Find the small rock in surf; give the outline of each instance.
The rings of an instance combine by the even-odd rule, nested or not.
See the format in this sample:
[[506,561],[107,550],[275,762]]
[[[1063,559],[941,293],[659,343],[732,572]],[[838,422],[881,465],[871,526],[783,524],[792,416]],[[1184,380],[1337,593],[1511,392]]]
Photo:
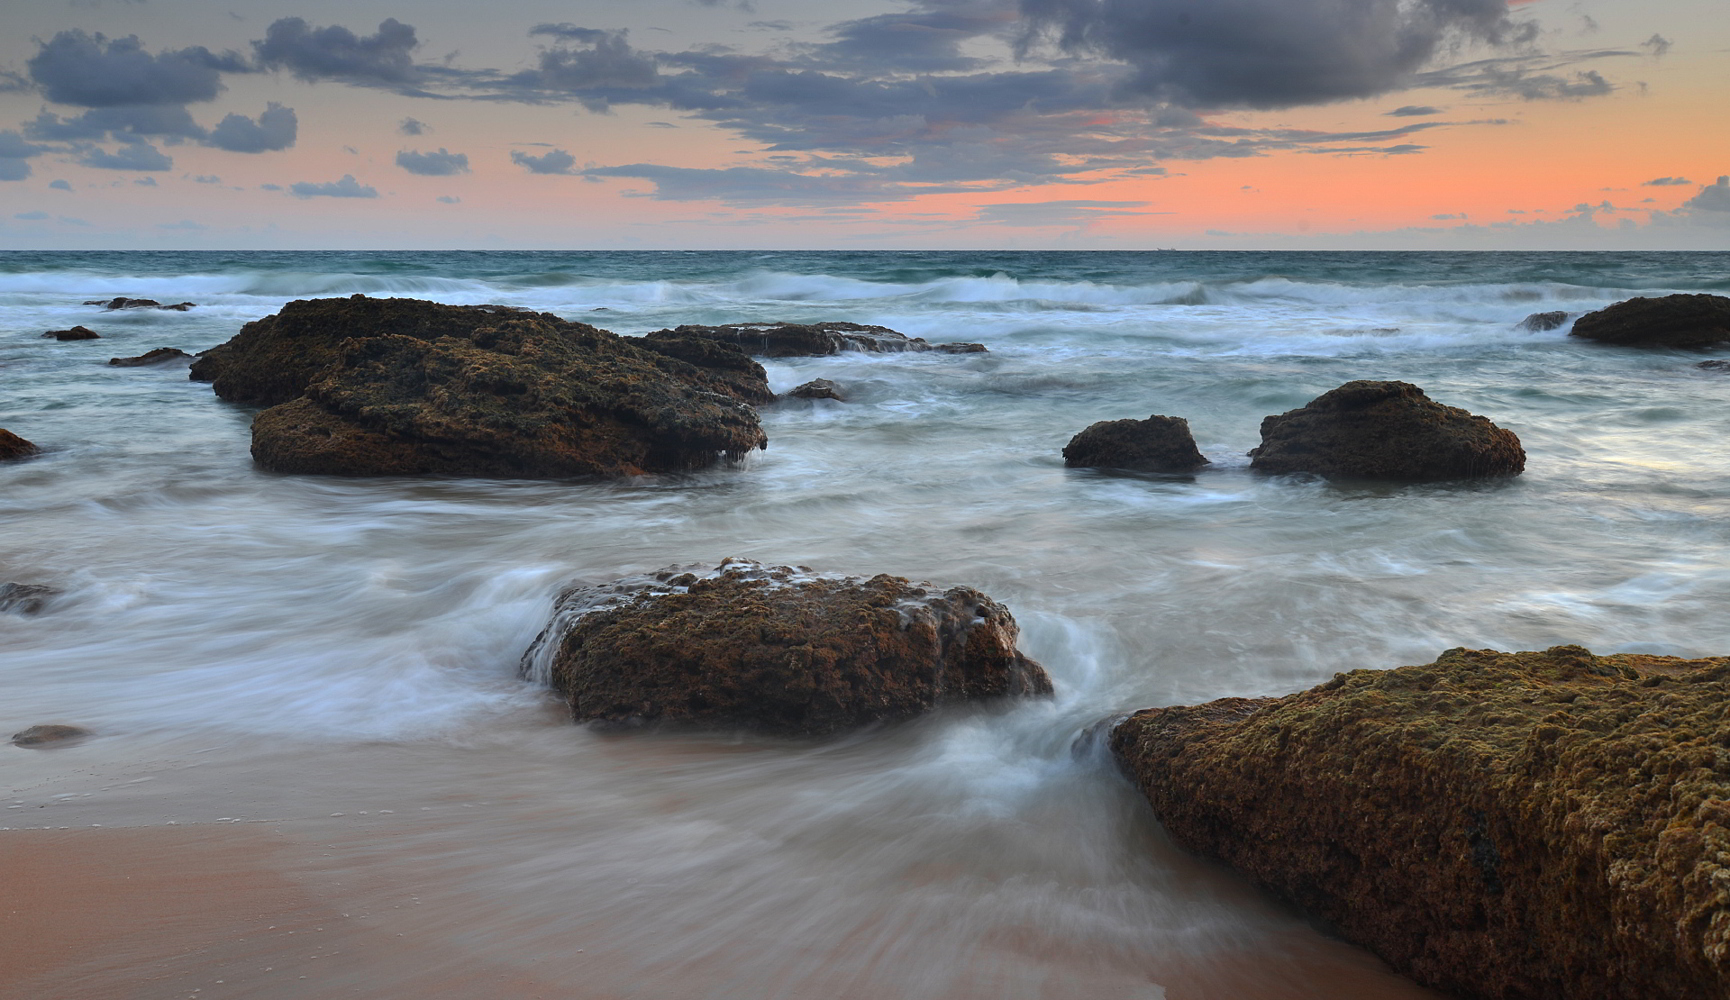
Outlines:
[[101,305],[107,310],[138,309],[155,309],[177,311],[186,311],[197,306],[193,302],[183,302],[172,304],[164,304],[152,299],[117,297],[110,300],[85,300],[84,305]]
[[44,332],[40,337],[55,339],[59,341],[72,341],[100,339],[100,335],[80,324],[69,329]]
[[1585,314],[1575,321],[1570,336],[1624,346],[1695,348],[1730,341],[1730,297],[1707,294],[1675,294],[1656,298],[1637,297]]
[[193,360],[193,356],[177,348],[157,348],[135,357],[110,359],[107,365],[125,367],[159,366],[177,362]]
[[1570,314],[1565,311],[1549,311],[1531,314],[1518,324],[1518,329],[1529,332],[1545,332],[1559,328],[1567,322]]
[[983,345],[971,343],[931,344],[921,338],[910,338],[887,327],[841,322],[822,322],[810,324],[778,323],[745,323],[716,326],[684,325],[647,334],[644,339],[650,341],[666,338],[702,338],[734,344],[752,356],[768,357],[825,356],[850,351],[882,353],[935,351],[945,353],[978,353],[987,351]]
[[40,613],[49,599],[61,593],[58,589],[44,585],[7,582],[0,584],[0,612],[12,612],[29,615]]
[[1272,473],[1310,472],[1318,475],[1422,481],[1516,475],[1524,470],[1525,454],[1516,435],[1483,417],[1430,400],[1420,388],[1405,382],[1360,380],[1347,383],[1316,398],[1301,408],[1265,418],[1261,426],[1262,444],[1250,452],[1251,468]]
[[1145,420],[1125,419],[1096,422],[1075,435],[1062,451],[1067,467],[1111,468],[1162,473],[1190,472],[1210,462],[1197,449],[1186,419],[1154,414]]
[[1018,628],[1006,608],[968,586],[937,590],[884,574],[868,579],[823,577],[804,570],[729,559],[711,573],[671,571],[603,586],[574,588],[559,596],[553,621],[523,658],[524,675],[550,685],[567,699],[574,721],[747,729],[788,736],[824,736],[871,723],[907,718],[947,703],[1008,696],[1050,695],[1053,687],[1042,667],[1016,650]]
[[7,430],[0,428],[0,461],[4,461],[29,457],[39,453],[39,448],[31,442]]
[[76,726],[55,724],[33,726],[13,735],[10,740],[14,746],[35,749],[45,749],[72,745],[92,735],[92,731]]
[[827,399],[844,402],[845,398],[841,393],[838,385],[833,381],[826,379],[817,379],[800,385],[789,391],[787,395],[794,398],[815,399]]

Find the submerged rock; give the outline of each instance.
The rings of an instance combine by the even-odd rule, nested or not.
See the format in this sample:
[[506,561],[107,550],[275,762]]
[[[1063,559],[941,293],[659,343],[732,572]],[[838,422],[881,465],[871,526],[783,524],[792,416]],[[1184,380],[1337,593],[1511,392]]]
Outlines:
[[750,355],[766,357],[822,356],[854,351],[882,353],[936,351],[946,353],[979,353],[987,350],[983,345],[972,343],[931,344],[921,338],[910,338],[887,327],[841,322],[823,322],[812,324],[771,323],[746,323],[715,326],[685,325],[644,335],[647,341],[700,338],[736,345]]
[[1625,346],[1671,347],[1691,348],[1730,341],[1730,298],[1708,294],[1675,294],[1656,298],[1636,297],[1584,315],[1575,322],[1569,335],[1601,342]]
[[1252,468],[1272,473],[1309,472],[1324,475],[1423,481],[1510,475],[1523,471],[1526,456],[1516,435],[1480,416],[1430,400],[1419,387],[1401,381],[1351,381],[1316,398],[1301,408],[1265,418],[1261,426],[1262,444],[1250,452]]
[[96,339],[100,339],[100,335],[80,324],[69,329],[44,332],[40,337],[55,339],[59,341],[74,341]]
[[1314,914],[1422,984],[1470,997],[1611,1000],[1730,996],[1730,723],[1730,657],[1691,660],[1630,654],[1599,657],[1578,646],[1522,653],[1453,649],[1426,666],[1351,671],[1308,691],[1278,699],[1239,699],[1138,712],[1114,729],[1112,748],[1174,838],[1191,849],[1223,861]]
[[[554,316],[495,306],[449,306],[421,300],[355,298],[290,302],[279,314],[248,324],[233,340],[202,355],[189,372],[228,399],[270,405],[253,423],[253,455],[260,464],[276,471],[342,475],[419,474],[537,478],[589,475],[617,476],[696,469],[767,445],[755,412],[741,397],[753,384],[736,351],[724,358],[732,367],[708,368],[639,346],[634,340]],[[769,392],[757,367],[762,396]]]
[[1190,472],[1210,462],[1197,449],[1186,419],[1154,414],[1145,420],[1125,419],[1096,422],[1074,436],[1062,451],[1066,466],[1115,468],[1153,472],[1171,473]]
[[76,726],[53,724],[33,726],[12,736],[11,741],[13,745],[26,748],[41,749],[71,745],[93,735],[92,731]]
[[838,385],[833,381],[826,379],[817,379],[800,385],[789,391],[787,395],[797,398],[814,399],[829,399],[845,403],[845,398],[841,393]]
[[751,729],[783,735],[825,735],[873,722],[911,717],[945,703],[1006,696],[1051,694],[1051,682],[1041,666],[1016,651],[1017,627],[1007,609],[967,586],[934,591],[897,577],[831,578],[796,569],[728,559],[712,573],[671,572],[601,587],[574,588],[559,597],[553,622],[524,657],[524,674],[548,684],[567,698],[574,720]]
[[1707,370],[1714,370],[1719,371],[1730,370],[1730,360],[1722,359],[1716,359],[1697,363],[1696,367]]
[[126,367],[159,366],[184,361],[192,361],[194,356],[176,348],[157,348],[135,357],[110,359],[107,365]]
[[61,593],[58,589],[44,585],[7,582],[0,584],[0,612],[14,612],[27,615],[40,613],[49,599]]
[[1566,324],[1570,314],[1565,311],[1557,310],[1531,314],[1518,324],[1519,329],[1529,332],[1544,332],[1556,329]]
[[39,448],[31,442],[7,430],[0,428],[0,461],[4,461],[29,457],[39,453]]
[[135,309],[149,308],[176,311],[186,311],[197,306],[191,302],[183,302],[172,304],[164,304],[152,299],[144,299],[121,297],[116,297],[110,300],[86,300],[83,305],[101,305],[108,310]]

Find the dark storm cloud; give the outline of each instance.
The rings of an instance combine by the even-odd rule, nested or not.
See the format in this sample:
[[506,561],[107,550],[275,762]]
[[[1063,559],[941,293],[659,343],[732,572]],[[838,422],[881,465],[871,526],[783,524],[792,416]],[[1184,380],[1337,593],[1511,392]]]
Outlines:
[[984,61],[962,54],[960,44],[976,37],[1002,30],[1014,20],[1013,9],[1000,4],[980,3],[969,0],[928,0],[909,12],[876,16],[842,22],[827,29],[835,41],[814,47],[808,59],[824,67],[856,66],[876,72],[953,72],[978,68]]
[[512,161],[536,174],[570,174],[575,164],[575,158],[562,149],[554,149],[543,155],[535,156],[518,151],[511,152]]
[[426,176],[449,176],[470,171],[467,154],[451,153],[442,147],[437,150],[426,152],[403,150],[396,155],[395,161],[398,166],[411,173]]
[[360,184],[352,175],[345,174],[339,181],[322,183],[300,182],[289,185],[289,190],[294,196],[305,199],[315,197],[360,198],[377,198],[379,193],[372,186]]
[[531,30],[531,35],[549,35],[576,46],[560,44],[541,52],[536,70],[516,75],[510,81],[514,86],[575,95],[591,111],[605,111],[621,91],[630,100],[632,92],[656,87],[662,82],[654,59],[634,50],[627,40],[627,32],[593,29],[567,24],[541,24]]
[[1050,36],[1066,51],[1116,59],[1134,68],[1129,91],[1191,106],[1279,108],[1372,96],[1404,87],[1418,70],[1456,38],[1496,43],[1532,40],[1536,27],[1510,21],[1505,0],[1218,0],[1201,5],[1187,0],[1020,0],[1029,28],[1023,50]]
[[112,153],[97,146],[87,149],[79,157],[78,162],[86,166],[104,169],[140,171],[165,171],[172,168],[173,160],[148,142],[125,143]]
[[411,54],[419,44],[414,28],[391,18],[381,22],[376,33],[362,37],[340,24],[316,28],[300,17],[279,18],[266,29],[265,39],[252,42],[258,64],[269,69],[287,69],[303,80],[336,79],[357,83],[398,84],[409,82],[417,75]]
[[211,100],[222,90],[221,72],[249,72],[249,67],[237,53],[214,54],[202,46],[150,54],[135,35],[111,40],[102,35],[75,30],[59,32],[47,43],[39,43],[39,51],[26,63],[30,76],[51,102],[88,107],[164,104],[168,105]]
[[255,153],[287,149],[296,142],[299,121],[293,109],[271,102],[256,120],[237,114],[229,114],[211,131],[205,140],[208,145],[232,152]]

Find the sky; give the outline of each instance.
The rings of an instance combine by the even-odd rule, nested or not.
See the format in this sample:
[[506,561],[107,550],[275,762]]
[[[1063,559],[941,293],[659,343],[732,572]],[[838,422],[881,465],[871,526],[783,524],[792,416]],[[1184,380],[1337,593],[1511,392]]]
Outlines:
[[765,0],[9,0],[0,22],[0,248],[469,248],[1730,249],[1730,23],[1721,0]]

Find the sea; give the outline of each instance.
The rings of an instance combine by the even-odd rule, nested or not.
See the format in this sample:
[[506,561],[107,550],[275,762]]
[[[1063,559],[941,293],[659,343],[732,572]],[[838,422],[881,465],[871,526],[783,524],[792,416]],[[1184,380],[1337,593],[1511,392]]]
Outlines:
[[[59,589],[41,615],[0,614],[0,736],[42,722],[85,726],[95,737],[52,753],[0,746],[0,846],[10,831],[245,827],[286,846],[282,871],[344,912],[350,965],[271,929],[212,957],[182,956],[157,995],[278,997],[433,995],[460,970],[497,970],[500,996],[690,998],[1037,998],[1434,997],[1232,873],[1173,844],[1100,745],[1103,724],[1141,707],[1296,693],[1344,671],[1428,662],[1450,647],[1730,654],[1730,371],[1699,367],[1712,352],[1607,347],[1520,325],[1533,312],[1583,313],[1633,296],[1730,291],[1730,252],[0,252],[0,425],[40,445],[40,457],[0,465],[0,579]],[[985,354],[860,354],[762,361],[775,391],[826,377],[844,401],[788,399],[761,409],[768,449],[701,472],[607,481],[304,477],[261,471],[248,455],[252,409],[222,401],[181,366],[124,368],[106,362],[165,346],[201,352],[292,300],[358,294],[528,307],[632,336],[685,323],[850,321],[989,347]],[[1056,697],[962,708],[816,743],[732,733],[598,732],[571,724],[557,701],[518,672],[562,587],[731,558],[976,587],[1010,608]],[[1400,379],[1516,432],[1529,456],[1523,476],[1414,485],[1259,473],[1248,467],[1261,422],[1352,379]],[[1065,468],[1062,447],[1092,422],[1157,414],[1185,417],[1210,465],[1183,477]],[[85,302],[121,296],[197,303],[189,311],[106,310]],[[78,323],[101,339],[62,343],[40,335]],[[85,971],[122,979],[123,950]]]

